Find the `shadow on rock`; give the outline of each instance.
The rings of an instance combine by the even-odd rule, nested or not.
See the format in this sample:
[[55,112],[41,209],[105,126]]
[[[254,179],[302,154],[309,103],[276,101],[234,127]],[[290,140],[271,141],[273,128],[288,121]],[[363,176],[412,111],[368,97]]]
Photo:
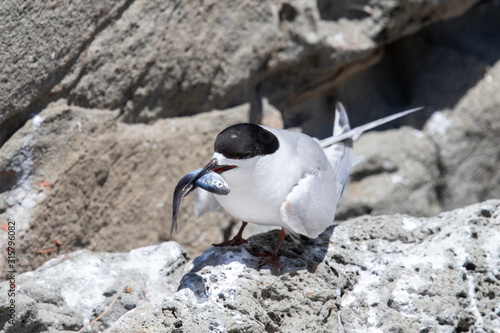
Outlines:
[[[273,230],[250,237],[247,244],[242,246],[220,247],[215,247],[208,249],[200,256],[191,261],[185,268],[185,273],[177,290],[190,289],[198,299],[202,302],[210,297],[207,284],[219,282],[215,274],[208,274],[208,280],[206,272],[213,272],[224,271],[223,277],[228,279],[227,272],[234,272],[236,277],[240,277],[243,271],[256,275],[262,275],[264,271],[274,276],[296,275],[299,271],[315,273],[319,265],[325,260],[335,226],[331,226],[315,239],[310,239],[302,236],[294,237],[287,235],[281,246],[278,254],[281,265],[280,269],[267,265],[261,266],[261,259],[252,254],[258,252],[271,253],[276,244],[278,230]],[[235,269],[227,268],[233,265]]]

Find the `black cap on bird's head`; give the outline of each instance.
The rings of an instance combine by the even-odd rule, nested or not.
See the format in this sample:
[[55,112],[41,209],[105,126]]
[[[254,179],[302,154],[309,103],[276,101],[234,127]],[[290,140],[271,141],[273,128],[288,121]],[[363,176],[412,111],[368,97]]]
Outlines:
[[214,144],[214,151],[223,155],[229,159],[248,159],[257,156],[271,154],[275,152],[279,147],[279,142],[277,137],[269,131],[258,125],[249,123],[242,123],[228,127],[218,134]]

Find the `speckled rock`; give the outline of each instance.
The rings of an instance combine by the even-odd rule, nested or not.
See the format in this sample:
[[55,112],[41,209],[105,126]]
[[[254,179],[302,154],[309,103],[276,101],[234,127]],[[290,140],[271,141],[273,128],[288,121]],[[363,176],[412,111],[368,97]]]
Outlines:
[[[185,263],[185,257],[179,245],[173,241],[162,244],[136,249],[128,253],[93,253],[87,250],[83,250],[60,256],[49,261],[36,270],[15,276],[15,297],[8,296],[7,291],[10,287],[9,282],[0,283],[0,331],[5,333],[36,332],[64,332],[77,331],[103,312],[117,295],[119,295],[113,307],[98,321],[84,332],[97,332],[103,330],[125,313],[134,308],[174,294],[182,271],[179,267]],[[11,299],[15,299],[16,311],[15,323],[11,325],[8,306]],[[127,287],[131,288],[125,293],[121,293]]]
[[[435,194],[440,210],[450,210],[494,198],[500,198],[500,160],[497,143],[500,132],[500,47],[495,31],[500,31],[500,3],[494,0],[482,2],[459,18],[427,27],[418,33],[387,46],[382,60],[374,66],[347,79],[333,94],[335,99],[342,101],[350,113],[350,119],[353,124],[360,124],[379,117],[383,114],[397,112],[409,104],[426,106],[426,110],[404,118],[405,123],[424,129],[425,141],[433,141],[439,175],[433,191],[429,191],[429,197]],[[387,204],[387,210],[383,211],[384,205],[374,202],[361,205],[359,210],[386,214],[394,212],[395,206],[390,204],[389,197],[369,196]],[[309,122],[312,129],[324,128],[331,106],[319,104],[314,110],[315,115]],[[377,138],[373,135],[370,142],[363,137],[355,143],[354,148],[366,150],[363,146],[374,148]],[[403,210],[397,212],[414,215],[419,207],[426,207],[418,201],[413,208],[409,202],[400,206]],[[385,148],[369,155],[383,154],[388,149],[397,154],[405,154],[406,150],[397,151],[400,141],[393,141],[394,149]],[[375,183],[375,178],[384,178],[399,171],[367,175],[367,181]],[[421,210],[418,215],[429,215],[434,209]],[[429,179],[436,168],[436,164],[430,168]],[[418,194],[409,191],[404,198]],[[355,183],[362,184],[366,181],[356,179]],[[324,116],[319,117],[322,107]],[[401,198],[393,197],[395,203]],[[410,148],[404,141],[403,147]]]
[[317,239],[299,243],[287,239],[280,253],[281,271],[266,266],[259,268],[259,260],[249,253],[258,250],[270,250],[276,231],[252,237],[248,246],[241,248],[211,248],[188,264],[178,290],[172,297],[134,309],[122,317],[109,328],[107,332],[139,331],[160,332],[164,331],[181,332],[287,332],[294,331],[341,332],[496,332],[500,324],[500,200],[492,200],[428,218],[418,218],[402,215],[357,218],[329,229]]

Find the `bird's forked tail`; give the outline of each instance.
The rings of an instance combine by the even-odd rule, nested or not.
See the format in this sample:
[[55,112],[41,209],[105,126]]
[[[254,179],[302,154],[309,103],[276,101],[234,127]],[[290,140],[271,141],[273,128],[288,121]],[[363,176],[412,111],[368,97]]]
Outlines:
[[[350,173],[352,162],[352,155],[353,139],[349,137],[329,145],[324,144],[327,139],[320,141],[320,144],[335,173],[337,185],[337,200],[339,200],[346,182]],[[332,138],[341,136],[351,131],[348,117],[343,105],[339,102],[336,106]]]

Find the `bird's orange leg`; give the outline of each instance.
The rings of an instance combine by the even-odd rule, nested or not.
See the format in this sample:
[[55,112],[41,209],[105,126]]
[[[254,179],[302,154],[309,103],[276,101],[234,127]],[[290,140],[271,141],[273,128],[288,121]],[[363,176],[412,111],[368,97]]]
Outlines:
[[260,263],[259,266],[260,267],[264,265],[271,265],[277,268],[278,269],[280,268],[280,264],[278,255],[278,251],[280,247],[281,244],[286,236],[286,231],[283,229],[281,229],[278,234],[277,244],[275,248],[271,254],[258,252],[258,253],[253,254],[262,258]]
[[249,242],[241,236],[244,230],[248,223],[246,222],[242,222],[240,229],[236,235],[231,240],[217,244],[213,244],[211,245],[215,247],[230,246],[235,246],[243,244]]

